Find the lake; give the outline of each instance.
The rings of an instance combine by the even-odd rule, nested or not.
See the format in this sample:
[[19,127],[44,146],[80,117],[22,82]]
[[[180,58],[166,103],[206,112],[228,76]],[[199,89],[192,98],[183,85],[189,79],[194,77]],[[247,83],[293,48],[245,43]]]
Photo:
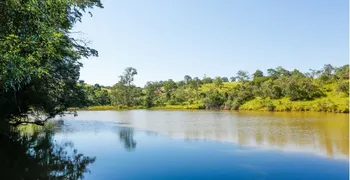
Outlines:
[[87,166],[92,173],[86,173],[84,179],[93,180],[110,180],[119,179],[123,180],[146,179],[158,180],[187,179],[195,180],[218,179],[223,180],[228,179],[287,180],[291,179],[306,180],[316,179],[321,180],[342,180],[349,179],[349,129],[349,114],[306,113],[250,112],[200,111],[171,111],[149,110],[131,110],[129,111],[79,111],[77,117],[69,116],[62,117],[64,124],[56,128],[53,138],[57,142],[71,142],[77,150],[87,156],[96,157],[95,161]]

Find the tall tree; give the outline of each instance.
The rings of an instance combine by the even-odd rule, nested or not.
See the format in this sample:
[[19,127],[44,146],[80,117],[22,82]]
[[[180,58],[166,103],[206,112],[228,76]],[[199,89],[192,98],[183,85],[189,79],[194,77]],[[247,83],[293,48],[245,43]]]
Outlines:
[[189,84],[192,79],[191,76],[187,75],[185,75],[184,78],[184,82],[187,84]]
[[239,70],[237,73],[236,79],[240,82],[245,82],[249,80],[249,73],[246,71]]
[[136,69],[132,67],[129,67],[125,69],[124,74],[125,75],[120,76],[120,78],[121,82],[127,86],[131,86],[131,85],[134,80],[134,76],[137,75],[137,71]]
[[263,77],[264,75],[262,71],[258,69],[259,70],[256,70],[253,74],[253,79]]
[[167,100],[169,100],[173,92],[173,90],[174,92],[176,88],[176,84],[172,79],[168,79],[170,80],[164,82],[164,89],[166,93]]
[[213,79],[209,77],[208,78],[205,74],[202,80],[203,85],[204,84],[208,84],[213,82]]
[[214,82],[215,86],[220,87],[223,85],[223,82],[221,77],[216,77],[214,80]]
[[226,77],[222,77],[221,80],[222,78],[222,82],[229,82],[228,78]]
[[6,119],[12,119],[19,116],[23,116],[30,112],[41,112],[47,119],[61,113],[74,104],[78,106],[80,99],[81,87],[77,86],[79,78],[79,72],[82,65],[79,60],[83,57],[97,56],[99,52],[88,47],[86,42],[80,39],[74,38],[71,31],[74,25],[82,19],[83,13],[94,7],[103,7],[100,0],[86,0],[82,1],[62,0],[29,1],[9,0],[0,2],[0,98],[0,117],[6,117]]
[[156,92],[159,88],[160,87],[159,83],[155,82],[147,82],[144,88],[146,92],[145,95],[145,104],[143,104],[147,107],[151,107],[155,105],[156,96]]
[[282,67],[280,66],[279,66],[275,69],[278,76],[290,76],[290,72]]
[[196,78],[192,78],[194,79],[192,80],[190,86],[191,84],[191,88],[195,90],[196,94],[196,98],[198,101],[198,92],[200,87],[202,83],[200,79],[198,77],[194,77]]
[[132,106],[134,102],[133,101],[134,98],[133,93],[135,92],[134,89],[137,88],[133,85],[132,84],[134,80],[134,76],[137,75],[137,71],[135,68],[129,67],[127,68],[126,68],[123,74],[124,75],[119,76],[120,78],[119,82],[115,85],[114,86],[112,90],[113,91],[112,95],[114,96],[113,99],[115,105],[121,104],[122,105],[128,106]]

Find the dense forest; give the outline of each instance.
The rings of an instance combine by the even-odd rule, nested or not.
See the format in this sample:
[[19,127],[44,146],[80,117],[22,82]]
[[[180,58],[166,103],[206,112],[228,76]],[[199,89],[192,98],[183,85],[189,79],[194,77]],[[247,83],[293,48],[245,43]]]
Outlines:
[[133,82],[137,75],[137,70],[131,67],[125,69],[124,74],[119,77],[121,80],[111,87],[100,86],[99,84],[89,85],[80,80],[79,84],[84,90],[80,97],[85,97],[84,105],[90,109],[102,109],[145,108],[153,108],[151,107],[182,109],[213,109],[236,110],[255,110],[278,111],[311,111],[342,112],[344,113],[349,111],[349,65],[345,65],[340,67],[334,67],[327,63],[321,70],[310,70],[309,72],[303,73],[295,69],[291,71],[287,70],[282,67],[278,67],[273,69],[267,69],[267,76],[260,70],[256,70],[252,75],[245,71],[238,71],[235,77],[218,77],[212,78],[204,76],[203,78],[193,77],[186,75],[182,81],[175,82],[171,79],[157,82],[148,82],[143,88],[134,86]]

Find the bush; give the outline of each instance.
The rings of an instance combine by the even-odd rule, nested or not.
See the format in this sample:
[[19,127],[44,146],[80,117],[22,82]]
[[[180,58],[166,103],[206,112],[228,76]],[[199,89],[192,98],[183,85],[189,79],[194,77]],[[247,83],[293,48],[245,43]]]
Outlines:
[[343,82],[338,82],[337,86],[337,90],[338,92],[342,92],[348,95],[349,97],[349,82],[347,81],[341,81]]
[[207,93],[207,97],[203,99],[203,102],[207,110],[208,109],[220,109],[220,108],[223,104],[224,103],[224,99],[220,93],[216,90],[215,91],[211,90]]
[[266,106],[269,112],[270,111],[274,111],[275,107],[276,107],[271,100],[266,104]]
[[314,106],[314,110],[317,111],[322,112],[320,111],[325,112],[337,112],[338,107],[334,102],[329,99],[322,99],[324,100],[319,100]]
[[176,105],[176,101],[173,99],[171,99],[168,101],[169,105]]
[[283,100],[278,100],[275,104],[275,109],[273,110],[280,111],[291,111],[292,109],[292,104],[290,100],[286,99],[281,99]]
[[233,103],[231,107],[231,110],[239,110],[239,107],[242,105],[236,101],[236,102]]
[[296,77],[285,77],[278,79],[281,88],[282,86],[282,93],[291,100],[293,101],[300,100],[311,100],[315,98],[316,97],[320,97],[322,94],[320,90],[317,86],[313,84],[312,79],[308,78]]
[[231,108],[232,101],[230,100],[229,100],[225,102],[223,109],[226,110],[230,110]]
[[264,98],[279,99],[282,95],[282,88],[277,85],[270,79],[270,80],[263,82],[261,86],[260,87],[256,87],[254,95]]

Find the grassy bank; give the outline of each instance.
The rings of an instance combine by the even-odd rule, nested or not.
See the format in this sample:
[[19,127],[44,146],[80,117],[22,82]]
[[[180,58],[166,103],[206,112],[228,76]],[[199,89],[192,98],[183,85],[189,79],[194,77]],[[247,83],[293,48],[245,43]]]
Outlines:
[[120,106],[102,105],[104,106],[92,106],[81,108],[69,108],[68,110],[72,111],[75,110],[79,111],[80,110],[89,110],[93,111],[94,110],[98,111],[109,110],[124,110],[141,109],[146,109],[146,107],[142,106],[136,106],[132,107]]
[[[322,112],[345,113],[349,113],[349,64],[335,68],[329,64],[325,64],[323,68],[319,70],[313,70],[303,73],[296,69],[290,71],[281,67],[267,69],[267,73],[265,76],[263,71],[257,69],[253,74],[243,71],[238,71],[236,76],[230,78],[231,82],[225,77],[218,77],[212,78],[205,76],[201,79],[197,77],[193,78],[186,74],[183,80],[176,82],[171,79],[163,81],[147,82],[144,87],[138,87],[133,84],[133,75],[137,74],[137,70],[131,67],[125,69],[124,75],[120,76],[120,81],[111,87],[101,86],[97,84],[93,85],[82,85],[83,89],[87,98],[83,100],[80,106],[91,106],[83,110],[112,110],[135,109],[162,109],[213,109],[252,111],[305,111]],[[98,105],[113,105],[119,106],[95,106]],[[131,80],[126,83],[125,79]]]
[[[238,110],[245,111],[268,111],[283,112],[287,111],[298,112],[308,111],[313,112],[321,112],[344,113],[348,113],[349,111],[348,99],[343,97],[333,98],[326,97],[324,98],[317,99],[310,101],[291,101],[286,98],[275,100],[256,98],[245,103]],[[125,110],[142,109],[165,110],[192,110],[205,109],[204,105],[200,104],[186,104],[184,105],[170,105],[160,106],[148,108],[144,106],[127,107],[105,106],[94,106],[83,108],[70,108],[70,110],[101,110]]]
[[79,111],[80,110],[87,110],[92,111],[97,110],[95,111],[112,110],[125,110],[144,109],[152,109],[157,110],[157,109],[161,110],[174,109],[204,109],[204,107],[203,106],[191,104],[192,105],[169,105],[154,107],[148,108],[144,106],[125,107],[120,107],[105,105],[107,106],[93,106],[82,108],[69,108],[68,110],[72,111],[75,110]]
[[322,112],[345,113],[349,113],[349,97],[344,93],[340,93],[336,92],[334,85],[329,85],[325,91],[325,96],[311,100],[305,101],[292,101],[287,98],[278,99],[274,100],[269,99],[255,98],[245,103],[239,108],[240,110],[267,111],[303,111]]
[[345,113],[349,113],[349,109],[348,100],[345,99],[341,101],[335,101],[329,98],[323,98],[310,101],[291,101],[286,98],[277,100],[255,98],[255,99],[252,100],[247,102],[240,107],[240,110],[257,111],[275,111],[279,112],[288,111],[301,111],[324,112]]

